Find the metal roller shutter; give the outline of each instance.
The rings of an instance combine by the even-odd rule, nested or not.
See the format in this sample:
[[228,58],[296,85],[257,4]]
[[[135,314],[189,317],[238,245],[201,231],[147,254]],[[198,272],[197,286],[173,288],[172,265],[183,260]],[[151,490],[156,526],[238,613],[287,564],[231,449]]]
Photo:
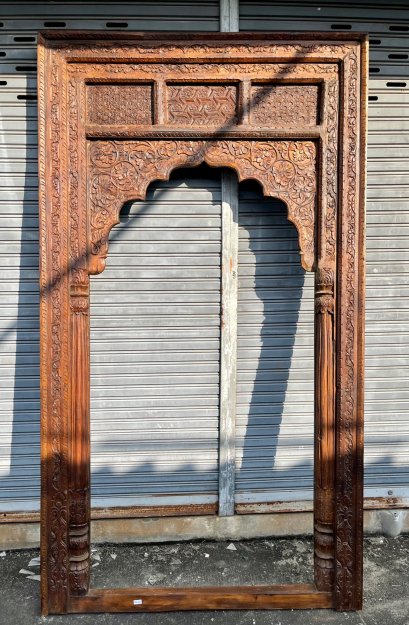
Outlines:
[[306,272],[301,268],[297,233],[294,227],[287,219],[287,209],[283,203],[263,198],[260,187],[247,183],[240,185],[239,204],[239,256],[237,402],[237,460],[236,503],[247,503],[307,499],[311,496],[312,482],[314,392],[313,373],[313,274]]
[[[361,31],[370,33],[369,127],[368,148],[366,356],[365,453],[365,497],[396,497],[402,503],[409,502],[409,368],[409,335],[408,331],[409,311],[409,127],[408,119],[409,101],[409,8],[406,0],[392,2],[385,9],[385,2],[365,1],[353,3],[328,0],[320,3],[290,2],[240,2],[240,30],[272,30]],[[265,496],[275,500],[303,498],[305,493],[300,484],[299,461],[307,452],[306,447],[294,450],[291,472],[286,473],[286,480],[279,492],[272,483]],[[312,437],[312,420],[305,421],[299,414],[300,444]],[[286,413],[296,420],[298,413],[292,406],[294,396],[288,388],[283,407],[283,426]],[[271,442],[265,453],[273,458],[275,448],[286,433],[280,430],[279,436]],[[294,348],[291,366],[296,372],[305,364]],[[306,289],[300,305],[301,311],[308,302],[311,293]],[[239,497],[252,497],[248,490]],[[270,466],[266,471],[265,477],[272,475]],[[312,448],[308,454],[312,463]],[[249,480],[249,488],[255,485]],[[287,495],[290,487],[293,495]]]
[[[1,268],[2,307],[0,314],[0,375],[3,393],[0,399],[0,510],[7,512],[39,509],[39,421],[37,227],[36,33],[39,28],[120,28],[136,30],[219,30],[218,1],[200,2],[97,2],[13,3],[0,2],[0,169]],[[357,30],[370,32],[371,68],[369,115],[368,185],[366,431],[366,495],[370,497],[393,497],[408,501],[409,418],[407,405],[409,337],[407,332],[409,287],[408,228],[408,130],[407,114],[409,95],[409,11],[406,0],[389,4],[368,0],[352,3],[327,0],[318,4],[290,0],[283,2],[240,2],[241,30]],[[265,378],[255,368],[239,369],[239,380],[248,387],[238,387],[238,501],[267,501],[307,499],[312,457],[308,401],[302,414],[293,409],[301,392],[297,382],[297,374],[305,366],[302,342],[311,340],[300,322],[308,295],[306,276],[296,332],[293,323],[293,346],[283,345],[292,354],[281,415],[275,417],[281,428],[279,437],[264,438],[264,422],[255,422],[248,407],[252,386]],[[149,496],[169,496],[156,490],[136,491],[139,478],[132,459],[129,467],[130,482],[121,491],[109,450],[103,446],[100,427],[104,427],[100,397],[93,391],[95,471],[95,493],[98,506],[120,500],[130,503],[128,485],[139,503]],[[216,496],[213,443],[198,450],[209,458],[191,461],[200,465],[203,479],[195,494],[212,502]],[[264,305],[250,279],[239,291],[239,306],[246,296],[249,304]],[[253,350],[265,350],[261,318],[247,339]],[[242,194],[243,207],[255,200],[255,188],[244,187]],[[302,273],[285,276],[288,288],[299,289]],[[100,381],[107,372],[98,369],[99,351],[93,352],[93,370]],[[271,218],[260,215],[257,227],[269,231]],[[292,448],[288,434],[295,430],[301,434]],[[241,224],[242,242],[252,227]],[[284,393],[276,381],[269,393]],[[241,333],[238,338],[240,354],[246,345]],[[245,327],[245,311],[241,308],[239,322]],[[94,340],[103,329],[93,326]],[[102,390],[114,401],[108,389]],[[246,433],[248,414],[251,422]]]
[[218,480],[218,445],[220,353],[221,205],[220,172],[213,174],[206,169],[195,172],[175,172],[171,182],[152,185],[145,202],[134,202],[111,234],[110,252],[106,270],[99,276],[91,278],[91,423],[93,504],[99,506],[207,504],[217,502]]
[[[0,314],[0,376],[2,391],[0,401],[0,511],[30,511],[39,509],[39,367],[37,167],[36,48],[37,30],[48,28],[150,30],[192,30],[215,31],[219,30],[219,8],[217,0],[195,1],[125,2],[60,2],[18,3],[0,2],[0,217],[1,221],[0,276],[2,303]],[[108,503],[116,469],[110,470],[99,457],[95,482],[97,496]],[[118,488],[112,487],[112,497],[118,496]],[[213,489],[206,481],[206,493]]]

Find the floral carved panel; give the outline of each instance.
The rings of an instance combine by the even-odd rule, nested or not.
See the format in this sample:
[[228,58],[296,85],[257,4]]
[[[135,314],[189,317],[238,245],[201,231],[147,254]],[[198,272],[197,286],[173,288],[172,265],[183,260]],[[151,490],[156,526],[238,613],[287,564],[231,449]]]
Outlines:
[[168,179],[173,168],[195,166],[205,162],[211,166],[225,166],[234,168],[237,172],[239,180],[254,179],[260,183],[266,196],[274,196],[286,202],[289,218],[298,230],[302,264],[306,270],[311,270],[314,263],[314,240],[316,193],[316,147],[313,141],[227,141],[184,141],[154,140],[150,141],[98,141],[91,143],[89,150],[90,170],[89,186],[90,210],[90,227],[91,273],[98,273],[104,269],[108,248],[108,238],[111,228],[118,222],[120,208],[126,200],[144,198],[149,184],[156,179]]

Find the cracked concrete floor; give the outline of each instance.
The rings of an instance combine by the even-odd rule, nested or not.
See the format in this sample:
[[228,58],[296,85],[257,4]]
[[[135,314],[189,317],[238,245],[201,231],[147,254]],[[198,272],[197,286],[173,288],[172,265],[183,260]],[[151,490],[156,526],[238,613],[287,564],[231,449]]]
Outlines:
[[[22,569],[38,574],[38,567],[29,566],[30,559],[38,555],[38,550],[10,551],[0,555],[0,625],[77,625],[126,625],[133,623],[146,625],[254,625],[409,625],[409,534],[397,538],[369,537],[365,538],[365,605],[362,613],[337,613],[327,610],[305,611],[267,611],[189,612],[150,614],[125,614],[77,615],[40,617],[39,612],[39,581],[28,577],[28,573],[19,573]],[[92,584],[99,587],[112,587],[170,585],[240,584],[310,582],[312,565],[312,540],[307,538],[249,540],[231,543],[206,541],[153,545],[96,545],[93,551]]]

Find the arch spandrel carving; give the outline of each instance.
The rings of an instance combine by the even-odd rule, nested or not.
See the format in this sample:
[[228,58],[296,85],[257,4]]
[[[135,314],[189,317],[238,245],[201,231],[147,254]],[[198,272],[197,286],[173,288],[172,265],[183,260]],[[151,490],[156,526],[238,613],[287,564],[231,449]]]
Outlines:
[[95,274],[103,271],[108,253],[109,233],[113,226],[119,222],[119,213],[124,202],[134,199],[144,199],[149,184],[155,180],[168,180],[172,170],[178,167],[194,167],[204,162],[213,167],[229,167],[235,170],[240,181],[247,179],[255,179],[261,184],[264,194],[284,201],[287,206],[288,219],[297,227],[302,265],[307,271],[313,270],[315,259],[316,165],[316,144],[312,141],[282,141],[220,140],[216,141],[174,140],[142,140],[138,141],[95,141],[90,144],[89,151],[90,248],[89,272]]

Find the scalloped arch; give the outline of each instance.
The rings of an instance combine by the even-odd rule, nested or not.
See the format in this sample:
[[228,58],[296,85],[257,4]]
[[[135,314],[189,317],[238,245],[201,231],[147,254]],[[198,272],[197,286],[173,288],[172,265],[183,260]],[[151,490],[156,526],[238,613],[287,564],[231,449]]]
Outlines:
[[148,185],[155,180],[168,180],[173,169],[183,167],[194,167],[204,162],[213,167],[229,167],[236,171],[239,181],[254,179],[261,184],[264,195],[282,200],[287,205],[287,218],[297,228],[302,266],[308,271],[314,270],[315,248],[314,244],[316,201],[316,147],[314,141],[218,140],[136,140],[132,141],[95,141],[90,143],[88,156],[90,163],[89,192],[90,209],[89,272],[95,274],[103,272],[108,252],[109,234],[114,225],[119,224],[119,213],[124,203],[131,200],[145,199]]

